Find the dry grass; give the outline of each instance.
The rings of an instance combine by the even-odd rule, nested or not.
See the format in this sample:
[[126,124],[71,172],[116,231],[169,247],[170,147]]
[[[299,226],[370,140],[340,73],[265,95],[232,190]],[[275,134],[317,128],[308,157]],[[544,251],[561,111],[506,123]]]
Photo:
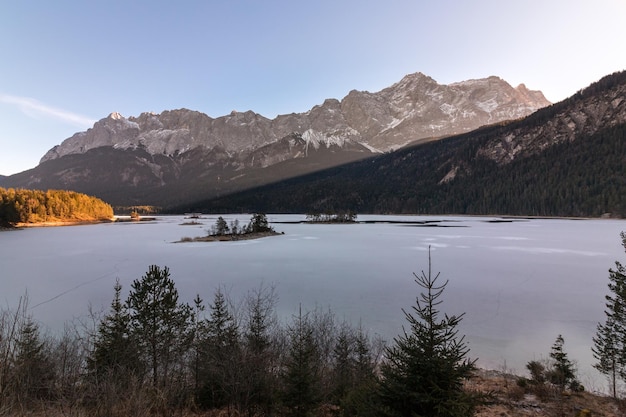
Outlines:
[[[562,393],[552,390],[540,398],[517,384],[518,377],[498,371],[479,370],[475,376],[466,385],[466,389],[486,395],[487,399],[486,403],[477,409],[475,417],[626,417],[626,401],[618,403],[610,398],[586,392],[573,393],[569,392]],[[21,413],[17,410],[13,410],[9,413],[4,413],[0,409],[0,416],[61,417],[86,417],[91,414],[79,408],[70,410],[62,408],[57,409],[50,409],[30,410]],[[163,414],[150,410],[150,404],[143,404],[138,407],[123,407],[112,414],[117,417],[133,416],[138,417],[151,417]],[[223,409],[203,412],[194,412],[190,410],[178,410],[171,415],[182,417],[224,417],[237,416],[236,411]],[[340,409],[335,406],[321,406],[317,413],[317,417],[332,417],[340,415]]]
[[530,416],[553,417],[626,417],[626,410],[623,403],[620,411],[619,404],[609,397],[600,396],[585,392],[559,392],[555,390],[544,392],[541,399],[536,395],[521,387],[517,383],[517,376],[495,371],[487,371],[481,370],[467,385],[467,389],[488,395],[489,401],[484,405],[479,407],[475,417],[526,417]]

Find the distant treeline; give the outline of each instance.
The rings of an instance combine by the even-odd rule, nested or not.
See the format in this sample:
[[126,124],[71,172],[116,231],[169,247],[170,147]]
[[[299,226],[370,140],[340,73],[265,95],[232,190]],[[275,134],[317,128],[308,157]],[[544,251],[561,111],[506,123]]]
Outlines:
[[46,191],[21,189],[8,189],[0,188],[0,223],[7,224],[64,221],[90,221],[107,220],[113,218],[113,210],[110,205],[97,198],[71,191],[55,190]]

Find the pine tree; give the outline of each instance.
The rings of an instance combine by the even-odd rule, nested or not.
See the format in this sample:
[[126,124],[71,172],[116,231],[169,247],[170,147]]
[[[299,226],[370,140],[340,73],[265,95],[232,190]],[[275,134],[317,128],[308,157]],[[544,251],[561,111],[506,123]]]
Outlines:
[[137,347],[135,340],[131,339],[129,326],[130,318],[128,311],[121,301],[121,285],[118,279],[114,287],[114,295],[110,311],[102,320],[99,325],[93,350],[87,362],[89,371],[99,380],[113,378],[123,386],[133,375],[137,375],[140,370],[140,365]]
[[269,226],[269,223],[266,215],[262,213],[255,213],[251,218],[247,227],[247,233],[258,233],[269,232],[273,231],[273,228]]
[[247,317],[244,334],[245,346],[245,360],[244,364],[247,376],[246,381],[246,407],[250,416],[257,411],[267,415],[271,415],[276,401],[276,371],[275,373],[278,353],[274,346],[271,332],[275,330],[276,324],[275,306],[277,299],[273,287],[266,287],[262,286],[248,294],[246,301],[246,309]]
[[548,378],[550,382],[557,386],[562,390],[568,387],[573,390],[580,390],[581,386],[576,377],[576,371],[573,363],[569,359],[567,354],[564,350],[564,338],[559,334],[553,345],[550,356],[554,362],[552,368],[548,374]]
[[289,339],[289,348],[283,373],[281,377],[283,388],[282,396],[283,404],[288,408],[288,417],[308,417],[319,404],[320,400],[319,373],[316,346],[314,340],[314,330],[307,316],[300,311],[293,323],[288,329]]
[[598,324],[596,334],[593,338],[592,352],[594,357],[598,362],[593,365],[597,370],[608,377],[613,398],[617,399],[617,383],[620,373],[621,368],[620,364],[621,358],[621,343],[617,336],[616,327],[617,326],[612,317],[608,317],[604,324]]
[[19,335],[16,345],[16,355],[14,365],[14,376],[16,383],[15,392],[19,403],[24,406],[30,406],[36,401],[52,399],[54,379],[55,381],[54,369],[52,361],[48,351],[49,346],[42,339],[38,325],[33,320],[31,317],[26,317],[24,322],[20,328]]
[[213,234],[221,236],[227,234],[230,230],[228,224],[225,219],[221,216],[219,216],[215,224],[215,233]]
[[354,347],[354,343],[355,339],[346,325],[340,328],[332,353],[334,365],[333,370],[333,395],[338,403],[342,401],[353,387],[355,383],[355,371],[356,365]]
[[[609,290],[611,294],[605,296],[606,302],[606,319],[604,324],[598,324],[596,334],[593,340],[592,351],[594,357],[598,362],[593,366],[609,378],[613,397],[617,399],[617,383],[618,379],[626,380],[626,269],[621,263],[615,262],[615,269],[609,269]],[[621,232],[622,244],[626,250],[626,234]]]
[[378,380],[375,373],[376,363],[372,351],[372,342],[360,326],[354,335],[352,342],[353,369],[352,370],[352,384],[341,401],[342,416],[374,417],[378,416],[376,404],[376,392]]
[[200,377],[200,390],[197,394],[197,399],[200,405],[206,408],[217,408],[236,403],[239,387],[239,374],[240,368],[238,363],[240,356],[239,329],[234,316],[230,310],[224,293],[219,287],[214,296],[213,303],[209,306],[210,316],[206,324],[206,339],[201,341],[199,373]]
[[457,327],[464,315],[440,317],[437,307],[441,304],[440,298],[448,282],[438,285],[439,274],[432,276],[430,253],[428,275],[422,271],[421,275],[414,274],[415,282],[424,290],[416,300],[416,305],[412,307],[414,315],[403,310],[411,330],[396,338],[393,346],[386,348],[386,357],[381,368],[380,397],[384,413],[391,416],[412,417],[416,416],[433,417],[466,417],[472,415],[476,404],[477,399],[463,390],[463,381],[470,378],[475,368],[474,362],[466,358],[469,350],[464,341],[464,337],[458,337]]
[[191,307],[178,301],[178,292],[170,275],[168,267],[161,268],[155,265],[151,265],[147,273],[139,280],[134,281],[127,301],[130,317],[131,336],[137,340],[146,366],[150,371],[153,388],[167,388],[172,377],[170,372],[175,365],[180,363],[185,353],[190,349],[192,332],[191,320],[192,314]]

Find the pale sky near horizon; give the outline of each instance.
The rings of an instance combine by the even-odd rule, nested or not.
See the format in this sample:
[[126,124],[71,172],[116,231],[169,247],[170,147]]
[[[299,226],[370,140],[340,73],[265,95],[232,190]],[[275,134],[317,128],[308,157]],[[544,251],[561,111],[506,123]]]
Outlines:
[[420,71],[442,84],[496,75],[515,86],[521,83],[534,90],[541,90],[550,101],[557,103],[608,74],[626,69],[626,0],[439,0],[331,0],[306,2],[279,0],[208,0],[152,1],[0,0],[0,174],[9,175],[35,167],[46,151],[116,110],[126,117],[187,107],[217,118],[230,112],[252,110],[269,118],[292,112],[304,112],[328,98],[342,99],[352,89],[376,92],[401,80],[404,75]]

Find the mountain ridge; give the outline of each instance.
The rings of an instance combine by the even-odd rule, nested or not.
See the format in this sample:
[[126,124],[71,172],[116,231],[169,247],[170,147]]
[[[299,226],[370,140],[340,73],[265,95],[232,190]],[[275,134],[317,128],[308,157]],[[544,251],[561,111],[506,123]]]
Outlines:
[[212,212],[227,210],[277,212],[333,212],[347,210],[370,213],[512,215],[525,216],[626,217],[626,166],[623,162],[626,157],[626,71],[610,74],[565,100],[542,109],[523,119],[499,123],[445,139],[404,148],[397,151],[232,195],[197,202],[185,208]]
[[0,180],[7,187],[70,189],[99,197],[115,205],[149,205],[169,206],[227,194],[348,163],[398,149],[413,143],[433,140],[457,133],[470,131],[485,124],[516,118],[549,104],[541,92],[529,90],[521,86],[514,88],[501,78],[493,77],[444,85],[421,73],[413,73],[393,85],[375,93],[352,90],[342,100],[329,99],[305,112],[282,115],[269,119],[252,111],[236,112],[214,118],[200,112],[186,109],[168,110],[161,113],[144,113],[126,118],[115,112],[97,122],[87,131],[75,134],[47,152],[37,167]]
[[[209,149],[220,147],[229,152],[242,152],[275,142],[293,133],[317,138],[317,142],[353,141],[361,143],[374,152],[384,152],[399,148],[414,140],[460,133],[491,122],[521,117],[549,104],[541,92],[511,87],[506,81],[494,76],[477,80],[468,80],[443,86],[421,72],[405,76],[401,81],[376,93],[352,90],[342,100],[328,99],[306,112],[279,115],[272,120],[252,111],[235,112],[215,118],[194,110],[182,109],[165,111],[160,114],[146,112],[137,117],[126,118],[114,111],[85,132],[79,132],[51,149],[41,158],[41,162],[103,146],[112,146],[122,149],[144,145],[150,154],[164,153],[170,156],[198,147]],[[437,115],[437,122],[417,129],[411,125],[411,138],[402,141],[392,139],[399,136],[397,128],[412,118],[427,119],[424,114],[431,118]],[[480,122],[467,125],[462,119],[479,118]],[[473,103],[468,97],[473,96]]]

